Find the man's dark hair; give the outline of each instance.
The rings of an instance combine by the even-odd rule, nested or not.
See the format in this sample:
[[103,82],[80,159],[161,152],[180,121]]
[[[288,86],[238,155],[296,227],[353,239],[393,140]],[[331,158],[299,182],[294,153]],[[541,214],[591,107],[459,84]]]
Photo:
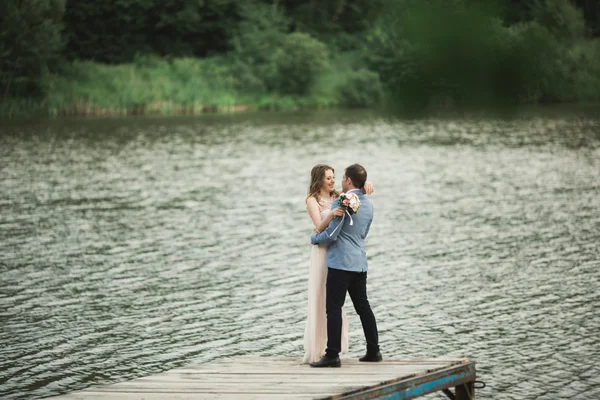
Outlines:
[[345,176],[351,180],[354,187],[358,189],[363,189],[364,186],[367,179],[367,172],[364,167],[358,164],[354,164],[346,168],[345,172]]

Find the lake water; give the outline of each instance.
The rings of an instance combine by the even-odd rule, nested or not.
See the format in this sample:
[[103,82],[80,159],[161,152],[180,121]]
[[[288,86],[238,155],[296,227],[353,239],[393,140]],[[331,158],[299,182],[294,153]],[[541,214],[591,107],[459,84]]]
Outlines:
[[[345,166],[360,161],[377,189],[371,198],[376,214],[368,240],[370,299],[378,321],[383,355],[387,358],[462,356],[476,359],[479,379],[488,385],[478,393],[488,399],[600,399],[600,129],[600,117],[596,110],[544,109],[502,119],[454,117],[396,120],[371,112],[336,111],[184,117],[15,122],[0,122],[0,397],[7,399],[39,398],[131,379],[187,365],[243,354],[302,357],[311,225],[303,206],[310,170],[315,163],[331,163],[340,179]],[[363,355],[364,341],[360,321],[349,306],[350,358]]]

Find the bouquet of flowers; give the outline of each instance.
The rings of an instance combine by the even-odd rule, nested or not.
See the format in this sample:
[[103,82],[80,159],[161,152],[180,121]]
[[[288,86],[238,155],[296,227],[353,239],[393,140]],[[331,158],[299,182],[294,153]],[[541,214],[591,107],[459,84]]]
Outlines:
[[341,193],[339,197],[339,208],[343,209],[344,213],[342,216],[342,220],[340,224],[328,235],[331,236],[342,226],[347,213],[350,220],[349,225],[352,226],[353,224],[352,216],[351,215],[356,213],[360,206],[360,201],[358,197],[355,193]]
[[343,207],[346,212],[350,215],[355,214],[358,210],[360,206],[360,201],[358,197],[355,193],[341,193],[339,197],[339,201],[340,207]]

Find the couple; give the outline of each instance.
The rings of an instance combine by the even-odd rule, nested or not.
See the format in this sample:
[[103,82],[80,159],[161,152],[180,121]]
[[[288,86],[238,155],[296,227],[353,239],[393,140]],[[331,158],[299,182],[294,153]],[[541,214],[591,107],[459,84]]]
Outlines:
[[311,238],[313,246],[310,260],[308,306],[308,314],[304,338],[305,352],[303,362],[310,363],[310,367],[341,367],[339,353],[348,349],[348,328],[343,307],[347,291],[351,297],[355,310],[359,314],[367,343],[366,355],[358,360],[375,362],[383,360],[379,348],[376,321],[368,301],[366,288],[367,268],[367,261],[365,249],[365,239],[369,231],[373,216],[373,207],[365,195],[373,191],[373,186],[367,182],[367,172],[360,164],[354,164],[346,168],[342,181],[342,190],[346,193],[355,193],[360,201],[360,206],[357,212],[351,216],[340,206],[338,198],[339,192],[335,190],[334,168],[319,163],[311,170],[311,182],[306,201],[309,215],[315,226],[315,231]]

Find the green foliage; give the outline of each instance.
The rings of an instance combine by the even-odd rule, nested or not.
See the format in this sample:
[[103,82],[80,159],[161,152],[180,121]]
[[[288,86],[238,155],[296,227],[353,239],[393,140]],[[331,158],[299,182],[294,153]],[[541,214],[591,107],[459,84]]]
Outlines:
[[232,35],[232,27],[236,26],[241,20],[240,12],[240,2],[233,0],[206,0],[202,1],[194,0],[154,0],[149,10],[149,23],[147,28],[151,34],[146,38],[153,50],[159,54],[177,56],[205,56],[226,51],[230,48],[229,40]]
[[216,58],[204,60],[192,58],[178,58],[170,62],[154,60],[149,62],[143,58],[138,57],[135,64],[124,64],[112,66],[88,62],[74,62],[69,70],[63,74],[54,76],[51,81],[54,89],[53,93],[66,93],[70,95],[60,98],[50,95],[50,103],[58,107],[79,102],[88,102],[100,107],[128,107],[136,105],[149,105],[154,102],[172,102],[180,106],[225,106],[221,99],[237,95],[231,88],[231,70],[226,62]]
[[351,107],[366,107],[373,106],[379,103],[382,95],[382,89],[380,80],[378,74],[365,68],[362,68],[356,71],[353,71],[348,75],[344,84],[339,87],[339,96],[340,104]]
[[[325,2],[311,2],[252,0],[97,0],[90,2],[67,0],[65,19],[65,33],[68,41],[66,53],[70,59],[87,59],[109,63],[130,62],[137,52],[149,52],[161,55],[203,57],[225,52],[234,48],[258,46],[258,37],[265,36],[264,46],[273,45],[272,33],[286,34],[294,30],[305,32],[324,40],[340,33],[357,34],[371,26],[378,17],[382,8],[383,0],[337,0]],[[245,33],[250,33],[254,38],[246,39]],[[346,43],[352,42],[351,36],[346,36]]]
[[463,4],[454,5],[441,1],[431,1],[407,8],[405,3],[393,20],[389,21],[378,30],[372,40],[375,57],[370,60],[371,67],[379,72],[392,98],[403,108],[426,108],[435,97],[436,102],[450,103],[462,106],[494,102],[498,100],[496,66],[503,61],[504,55],[498,42],[503,28],[487,9]]
[[[582,40],[583,18],[571,5],[554,0],[537,3],[534,14],[546,22],[529,21],[508,27],[502,25],[501,10],[482,3],[475,3],[457,0],[451,3],[435,0],[416,3],[407,0],[396,2],[396,8],[369,34],[369,67],[379,73],[391,102],[406,110],[422,110],[432,106],[480,107],[535,102],[573,101],[582,97],[591,98],[591,91],[582,91],[583,86],[578,81],[592,82],[593,61],[576,63],[570,43],[574,40]],[[584,74],[583,65],[591,65]],[[579,52],[591,51],[587,47]],[[559,13],[565,13],[559,18],[555,16]]]
[[597,101],[600,97],[600,50],[598,40],[590,41],[581,39],[574,42],[557,41],[552,33],[547,29],[534,21],[510,27],[509,31],[513,40],[513,58],[510,64],[516,73],[505,81],[514,84],[519,83],[520,102],[554,102]]
[[20,117],[41,117],[49,115],[43,100],[30,98],[18,98],[12,97],[10,98],[5,98],[0,101],[0,116],[9,118]]
[[503,64],[499,66],[505,71],[510,71],[498,82],[505,83],[506,87],[512,89],[517,98],[514,100],[524,102],[547,102],[556,101],[557,97],[565,94],[565,88],[560,78],[562,74],[560,63],[562,47],[552,38],[551,34],[547,29],[536,22],[530,22],[516,25],[506,30],[508,37],[506,57]]
[[224,110],[240,104],[263,109],[288,109],[337,106],[366,107],[382,103],[398,105],[401,109],[425,110],[432,106],[471,107],[539,102],[600,101],[600,52],[598,40],[591,37],[600,33],[600,3],[586,0],[482,0],[335,0],[327,2],[280,0],[98,0],[90,3],[72,0],[0,0],[0,115],[18,115],[20,106],[36,114],[45,110],[54,116],[64,110],[87,113],[109,112],[188,112],[192,110]]
[[263,5],[256,7],[242,7],[243,20],[239,25],[232,39],[233,55],[238,78],[236,83],[238,87],[251,93],[258,93],[268,91],[272,92],[278,90],[278,68],[275,54],[277,49],[282,47],[286,37],[288,21],[278,10]]
[[325,45],[316,39],[305,33],[287,33],[288,19],[273,7],[262,6],[242,9],[244,20],[240,25],[232,41],[234,51],[232,55],[235,60],[235,67],[238,72],[236,83],[237,87],[252,92],[268,91],[283,94],[305,95],[309,93],[312,86],[324,69],[327,62],[327,49]]
[[301,30],[306,32],[315,33],[320,38],[320,34],[325,34],[329,36],[333,33],[348,33],[353,34],[361,32],[370,27],[376,21],[384,7],[385,2],[382,0],[334,0],[318,2],[313,0],[304,2],[290,1],[286,2],[286,9],[287,13],[296,23]]
[[40,107],[39,103],[6,103],[0,106],[0,115],[17,115],[18,106],[25,106],[32,112],[41,109],[52,115],[62,114],[91,115],[141,113],[148,114],[159,113],[163,114],[194,113],[209,111],[226,111],[233,110],[237,107],[276,110],[290,110],[306,107],[332,106],[338,104],[335,93],[303,96],[292,95],[262,94],[250,95],[237,89],[235,67],[230,58],[214,57],[206,59],[188,58],[178,58],[168,61],[152,56],[137,55],[133,64],[108,65],[86,61],[76,61],[67,65],[59,74],[50,75],[46,81],[50,88],[45,107]]
[[65,16],[65,33],[68,40],[66,53],[70,59],[87,59],[109,63],[130,62],[138,52],[149,52],[161,55],[182,56],[204,56],[228,50],[232,27],[236,25],[240,19],[238,2],[231,0],[96,0],[92,2],[67,0]]
[[98,0],[91,2],[72,0],[67,0],[66,5],[64,19],[66,43],[65,53],[69,59],[91,60],[114,63],[131,61],[136,53],[150,51],[150,47],[146,40],[146,29],[149,23],[149,10],[152,4],[152,0]]
[[43,77],[51,63],[55,62],[62,45],[60,34],[64,5],[62,0],[5,0],[0,3],[0,98],[5,98],[9,96],[40,96],[43,92]]
[[568,52],[568,56],[571,62],[571,70],[577,72],[573,74],[574,98],[578,100],[591,101],[597,101],[600,93],[600,38],[588,41],[581,41]]
[[301,33],[293,33],[286,36],[281,47],[275,54],[274,58],[277,69],[279,84],[278,86],[281,93],[289,94],[304,95],[308,94],[316,81],[327,65],[328,55],[326,46],[316,39],[307,34]]
[[532,11],[532,15],[535,20],[550,31],[556,38],[569,40],[580,39],[584,37],[585,33],[585,23],[583,13],[578,9],[568,0],[536,0],[533,4]]

